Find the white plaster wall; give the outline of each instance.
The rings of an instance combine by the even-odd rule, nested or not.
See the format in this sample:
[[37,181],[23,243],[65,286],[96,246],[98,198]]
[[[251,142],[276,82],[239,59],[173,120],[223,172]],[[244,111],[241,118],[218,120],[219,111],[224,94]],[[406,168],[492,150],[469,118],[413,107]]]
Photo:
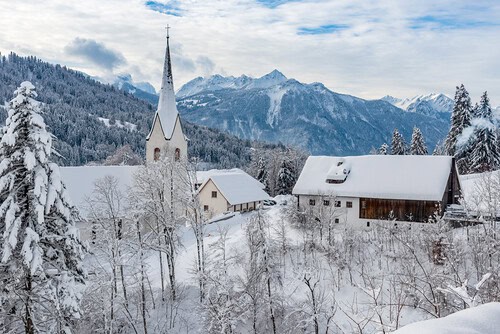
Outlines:
[[[393,225],[399,226],[398,224],[404,225],[416,222],[396,221],[391,222],[387,220],[369,219],[363,219],[359,218],[360,206],[360,199],[353,197],[337,197],[334,199],[341,202],[341,207],[336,209],[343,213],[341,216],[340,223],[345,223],[352,227],[356,228],[365,229],[369,229],[373,227],[378,224]],[[309,203],[309,199],[316,199],[316,207],[323,204],[323,197],[318,195],[299,195],[298,198],[299,202],[299,206],[302,210],[306,210],[310,207]],[[353,204],[352,208],[346,208],[346,202],[350,200]],[[332,197],[330,205],[334,205]],[[369,228],[367,225],[368,221],[370,224]]]
[[[230,210],[228,210],[229,205],[227,201],[222,194],[215,185],[211,178],[199,192],[198,197],[203,210],[204,205],[208,205],[209,209],[209,215],[214,216]],[[212,191],[217,191],[217,198],[212,198]]]
[[153,126],[153,130],[149,138],[146,142],[146,161],[154,161],[154,148],[160,148],[160,154],[164,154],[166,152],[170,152],[167,154],[174,154],[176,148],[179,148],[181,153],[181,159],[187,159],[187,142],[183,133],[179,115],[177,116],[173,134],[170,140],[166,140],[158,117],[155,118],[155,122]]

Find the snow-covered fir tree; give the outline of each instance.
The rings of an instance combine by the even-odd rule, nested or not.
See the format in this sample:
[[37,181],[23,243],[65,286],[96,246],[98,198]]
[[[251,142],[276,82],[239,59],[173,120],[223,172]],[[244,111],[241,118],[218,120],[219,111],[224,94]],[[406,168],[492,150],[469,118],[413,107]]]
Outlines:
[[493,122],[492,111],[487,93],[485,91],[481,98],[481,100],[477,109],[477,118],[473,120],[474,131],[468,144],[470,148],[470,153],[468,171],[466,172],[475,173],[494,170],[500,168],[500,153],[497,135],[497,130]]
[[10,101],[8,115],[0,145],[1,158],[0,167],[0,287],[0,331],[6,333],[17,333],[23,331],[27,333],[70,333],[75,320],[80,317],[79,303],[84,285],[85,274],[82,265],[83,251],[75,225],[76,211],[70,202],[64,185],[61,180],[58,166],[49,161],[52,151],[52,136],[47,130],[41,114],[40,105],[35,99],[37,95],[34,86],[29,82],[23,82],[15,92],[15,97]]
[[472,109],[471,100],[468,92],[462,83],[462,85],[456,88],[456,91],[454,101],[454,105],[451,118],[451,126],[447,137],[445,143],[445,147],[448,154],[454,156],[456,152],[456,148],[457,138],[462,132],[466,127],[470,126],[471,122],[471,115]]
[[436,156],[437,155],[447,155],[446,148],[445,150],[444,142],[439,140],[435,147],[432,153],[432,155]]
[[265,187],[266,192],[269,192],[269,182],[268,178],[267,167],[265,162],[264,157],[260,156],[257,165],[257,175],[256,179],[264,185]]
[[405,155],[406,153],[406,144],[405,144],[403,136],[399,133],[398,129],[394,129],[391,145],[391,154],[394,155]]
[[291,161],[288,160],[285,156],[282,162],[278,173],[277,188],[277,193],[280,195],[291,194],[293,188],[296,182],[296,174],[293,168]]
[[422,134],[419,128],[418,127],[414,127],[412,135],[411,143],[410,148],[410,154],[413,155],[427,155],[428,151]]
[[378,151],[378,154],[381,155],[387,155],[389,150],[389,147],[387,143],[383,143],[380,147]]

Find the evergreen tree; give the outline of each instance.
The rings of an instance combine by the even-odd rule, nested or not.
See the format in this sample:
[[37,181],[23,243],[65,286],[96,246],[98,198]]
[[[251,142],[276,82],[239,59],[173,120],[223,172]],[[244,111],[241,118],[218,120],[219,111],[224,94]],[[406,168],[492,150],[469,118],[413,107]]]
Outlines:
[[497,135],[497,130],[493,122],[492,111],[487,94],[487,92],[484,92],[477,110],[478,118],[473,120],[474,130],[470,143],[470,152],[469,165],[466,172],[472,173],[476,173],[498,169],[500,166],[500,153]]
[[48,133],[40,111],[40,104],[34,99],[37,95],[31,82],[23,82],[15,92],[15,97],[10,101],[8,116],[0,144],[2,159],[0,165],[0,287],[0,332],[21,332],[23,327],[26,333],[42,332],[47,333],[70,332],[74,320],[80,317],[79,303],[84,283],[84,271],[82,266],[83,250],[77,235],[75,224],[76,211],[71,204],[59,174],[59,166],[48,161],[52,151],[52,135]]
[[410,151],[412,156],[413,155],[427,155],[428,151],[422,134],[419,128],[418,127],[414,127],[412,135]]
[[457,138],[462,132],[466,127],[470,126],[471,122],[471,114],[472,110],[471,101],[469,94],[465,88],[463,84],[459,87],[457,87],[455,95],[454,104],[451,119],[451,126],[447,137],[445,143],[445,148],[448,155],[454,156],[456,152],[456,146]]
[[393,133],[392,141],[391,146],[391,154],[394,155],[405,155],[406,153],[406,147],[403,136],[399,133],[398,129],[395,129]]
[[296,179],[291,162],[285,157],[282,161],[278,174],[277,187],[277,193],[280,195],[291,194],[293,188],[296,182]]
[[383,143],[379,149],[378,152],[379,155],[386,155],[388,154],[389,146],[388,147],[387,143]]
[[265,187],[265,191],[269,193],[269,186],[267,168],[266,164],[263,157],[261,156],[258,161],[257,168],[257,180],[262,183]]
[[447,155],[446,148],[445,150],[444,143],[442,141],[438,141],[438,142],[435,147],[432,153],[432,155],[436,156],[443,155]]

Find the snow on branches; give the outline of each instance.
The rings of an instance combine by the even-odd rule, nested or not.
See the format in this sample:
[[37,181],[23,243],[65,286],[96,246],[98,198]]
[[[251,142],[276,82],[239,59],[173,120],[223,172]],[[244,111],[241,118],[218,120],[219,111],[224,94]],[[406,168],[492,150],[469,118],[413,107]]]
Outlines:
[[0,295],[0,317],[16,315],[17,320],[2,329],[18,331],[22,326],[27,333],[35,332],[35,328],[48,332],[70,330],[72,321],[80,316],[79,303],[84,282],[84,270],[82,265],[83,251],[75,226],[76,212],[69,199],[59,174],[58,165],[48,162],[52,149],[52,136],[47,130],[41,114],[40,103],[35,100],[37,96],[34,86],[29,82],[23,82],[15,92],[15,97],[10,101],[8,115],[0,144],[0,152],[2,159],[0,166],[0,225],[1,232],[0,247],[1,262],[0,271],[0,280],[4,283]]

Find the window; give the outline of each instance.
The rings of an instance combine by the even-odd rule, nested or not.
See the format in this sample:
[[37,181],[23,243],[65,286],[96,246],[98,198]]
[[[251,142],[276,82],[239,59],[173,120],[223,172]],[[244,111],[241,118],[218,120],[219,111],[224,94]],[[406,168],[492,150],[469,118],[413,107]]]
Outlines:
[[314,206],[315,204],[315,200],[313,199],[309,199],[309,205]]
[[217,191],[212,191],[211,196],[213,198],[217,198]]
[[370,223],[369,220],[366,224],[367,227],[370,227]]
[[361,207],[362,209],[366,209],[366,200],[362,200],[361,203]]
[[180,159],[180,150],[181,149],[177,148],[175,150],[175,154],[174,158],[175,156],[175,161],[179,161]]
[[335,207],[341,207],[341,201],[335,201]]
[[329,206],[330,205],[330,201],[328,200],[323,200],[323,205],[325,206]]
[[348,208],[352,208],[353,204],[352,201],[347,201],[346,204],[347,209]]
[[326,182],[330,184],[340,184],[344,182],[346,180],[344,179],[341,180],[337,179],[327,179]]
[[339,222],[339,218],[335,218],[335,223],[338,224]]
[[208,205],[204,205],[204,211],[208,211],[209,210],[209,206]]
[[160,157],[160,148],[155,148],[154,151],[154,161],[158,161]]

